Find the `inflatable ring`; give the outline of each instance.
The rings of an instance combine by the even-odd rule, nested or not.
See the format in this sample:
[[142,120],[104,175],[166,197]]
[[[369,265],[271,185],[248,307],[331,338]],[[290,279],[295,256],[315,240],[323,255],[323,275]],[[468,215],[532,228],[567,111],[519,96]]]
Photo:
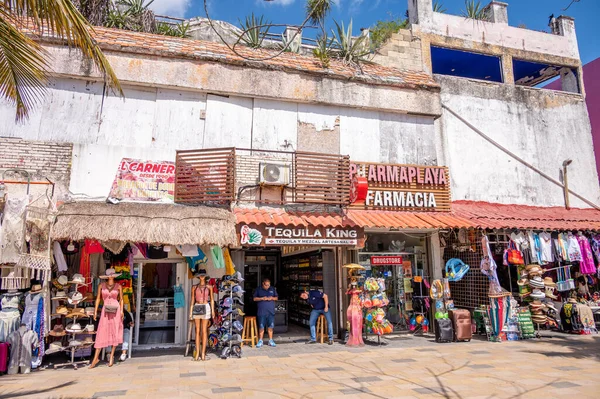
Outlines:
[[442,299],[443,297],[443,285],[441,280],[437,279],[432,282],[430,289],[430,297],[433,299]]
[[449,281],[455,282],[461,280],[466,274],[470,269],[469,265],[467,265],[461,260],[456,258],[452,258],[447,261],[445,268],[446,276]]

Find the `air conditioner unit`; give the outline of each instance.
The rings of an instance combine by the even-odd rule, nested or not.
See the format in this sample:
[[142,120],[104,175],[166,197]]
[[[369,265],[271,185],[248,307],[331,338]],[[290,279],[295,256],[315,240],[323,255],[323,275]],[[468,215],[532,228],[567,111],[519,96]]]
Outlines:
[[259,165],[259,183],[267,185],[276,185],[283,186],[289,184],[290,164],[286,163],[261,162]]

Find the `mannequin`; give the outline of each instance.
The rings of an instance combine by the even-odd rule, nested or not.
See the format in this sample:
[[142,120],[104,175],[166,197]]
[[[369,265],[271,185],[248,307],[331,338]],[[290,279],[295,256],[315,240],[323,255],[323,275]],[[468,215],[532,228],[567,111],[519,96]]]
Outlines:
[[19,311],[20,295],[19,290],[8,290],[8,292],[1,296],[0,326],[0,342],[5,342],[10,334],[14,331],[16,331],[20,325],[21,321],[21,316]]
[[89,367],[91,369],[97,366],[101,349],[112,346],[109,363],[109,367],[112,367],[114,363],[114,354],[117,346],[123,342],[123,320],[124,316],[123,309],[123,299],[122,286],[115,282],[115,278],[119,276],[113,268],[106,270],[105,275],[99,277],[106,281],[100,285],[95,303],[94,320],[97,320],[97,313],[101,298],[104,302],[94,345],[96,349],[93,361]]
[[[200,269],[195,276],[200,279],[199,284],[192,287],[191,294],[191,303],[189,315],[191,320],[193,319],[195,323],[195,332],[196,330],[195,341],[196,350],[195,352],[194,361],[198,361],[199,356],[202,361],[206,360],[206,347],[208,335],[209,323],[215,313],[214,309],[213,286],[206,283],[210,279],[204,269]],[[202,339],[200,347],[200,338]]]
[[346,293],[351,296],[349,306],[347,310],[347,318],[350,325],[349,334],[349,338],[346,345],[351,346],[363,346],[364,344],[362,336],[363,322],[362,305],[359,296],[362,291],[358,287],[357,281],[355,277],[352,277],[351,283]]

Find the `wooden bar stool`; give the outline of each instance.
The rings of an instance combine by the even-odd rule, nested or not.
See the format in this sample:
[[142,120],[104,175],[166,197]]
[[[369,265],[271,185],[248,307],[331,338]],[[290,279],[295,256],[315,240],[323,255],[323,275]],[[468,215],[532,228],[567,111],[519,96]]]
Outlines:
[[188,325],[188,331],[186,344],[185,355],[183,356],[187,356],[189,352],[190,347],[195,347],[195,337],[194,332],[195,328],[195,324],[194,320],[189,320]]
[[318,340],[320,336],[320,343],[323,344],[326,336],[327,338],[328,336],[328,329],[326,319],[324,315],[321,315],[318,317],[316,329],[317,335],[317,340]]
[[258,334],[256,317],[252,316],[244,316],[244,321],[241,346],[243,346],[245,342],[250,342],[251,346],[254,348],[258,341]]

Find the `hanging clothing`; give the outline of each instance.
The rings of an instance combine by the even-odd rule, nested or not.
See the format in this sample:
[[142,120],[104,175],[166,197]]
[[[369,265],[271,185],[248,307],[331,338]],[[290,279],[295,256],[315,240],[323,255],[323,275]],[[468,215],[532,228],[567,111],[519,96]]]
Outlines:
[[[91,272],[90,263],[90,256],[87,250],[87,246],[84,245],[80,250],[81,256],[80,261],[79,272],[85,279],[86,284],[92,280],[90,276]],[[83,294],[86,294],[89,290],[87,285],[79,285],[77,290]]]
[[590,238],[590,242],[592,250],[596,259],[597,263],[600,264],[600,235],[595,235]]
[[8,342],[10,345],[10,358],[8,370],[8,374],[17,374],[20,368],[21,373],[26,374],[31,371],[32,355],[33,350],[39,346],[39,341],[37,335],[26,327],[22,325],[18,330],[12,332],[8,338]]
[[0,312],[0,342],[6,342],[10,334],[19,328],[21,319],[21,315],[19,311],[20,295],[6,295],[2,296],[1,305],[2,309]]
[[569,233],[567,237],[568,243],[568,249],[569,257],[571,261],[582,261],[582,257],[581,250],[579,243],[577,239],[573,234]]
[[62,248],[59,242],[55,241],[53,244],[53,252],[56,264],[59,272],[66,272],[68,268],[64,254],[62,250]]
[[531,259],[533,263],[539,263],[539,258],[538,254],[539,252],[537,246],[536,248],[536,244],[533,231],[527,231],[527,236],[528,242],[531,252]]
[[592,274],[596,273],[597,269],[594,261],[591,247],[587,238],[582,235],[578,235],[577,238],[581,252],[582,259],[580,263],[580,274]]
[[143,281],[145,282],[146,288],[150,288],[155,286],[155,280],[157,264],[149,263],[151,264],[145,264],[143,267]]
[[197,257],[199,254],[199,250],[197,245],[192,245],[187,244],[183,245],[180,245],[176,246],[177,250],[181,253],[182,256],[187,257]]
[[182,286],[180,285],[175,285],[177,286],[173,286],[174,292],[174,307],[175,309],[184,307],[185,305],[185,298]]
[[29,203],[29,195],[20,196],[20,197],[9,194],[5,203],[2,222],[0,226],[0,264],[7,263],[18,263],[24,240],[24,219],[23,217],[26,207]]
[[186,257],[186,261],[192,276],[200,269],[206,269],[206,265],[208,260],[204,252],[197,246],[197,256],[191,257]]
[[570,262],[571,260],[569,256],[569,242],[566,235],[562,233],[558,235],[558,241],[560,249],[562,259],[566,262]]
[[84,243],[87,253],[91,255],[92,254],[99,253],[103,254],[104,253],[104,249],[100,243],[96,240],[94,240],[86,239]]
[[229,249],[226,247],[223,251],[225,266],[226,272],[225,270],[226,275],[231,275],[235,274],[235,266],[230,255]]
[[30,330],[34,330],[38,314],[39,304],[42,299],[42,295],[38,293],[34,294],[29,293],[25,298],[25,309],[22,316],[22,324],[25,324]]
[[351,295],[350,303],[347,312],[347,318],[350,324],[349,337],[346,345],[351,346],[364,346],[364,342],[362,337],[363,325],[363,314],[362,307],[359,295],[362,291],[357,289],[349,289],[347,294]]
[[554,262],[554,257],[552,245],[552,237],[550,233],[546,232],[543,232],[538,234],[539,241],[540,245],[540,253],[543,263],[550,263]]
[[168,253],[164,251],[164,250],[163,246],[159,246],[149,245],[148,247],[147,258],[150,259],[163,259],[168,257]]
[[220,246],[212,246],[210,249],[211,254],[214,266],[217,269],[223,269],[225,266],[223,251]]
[[[103,301],[104,304],[102,309],[94,346],[96,348],[102,348],[119,345],[123,342],[123,326],[121,314],[120,304],[118,300],[119,290],[116,282],[111,291],[104,282],[100,287]],[[107,313],[104,308],[108,305],[116,305],[118,310],[114,313]]]

